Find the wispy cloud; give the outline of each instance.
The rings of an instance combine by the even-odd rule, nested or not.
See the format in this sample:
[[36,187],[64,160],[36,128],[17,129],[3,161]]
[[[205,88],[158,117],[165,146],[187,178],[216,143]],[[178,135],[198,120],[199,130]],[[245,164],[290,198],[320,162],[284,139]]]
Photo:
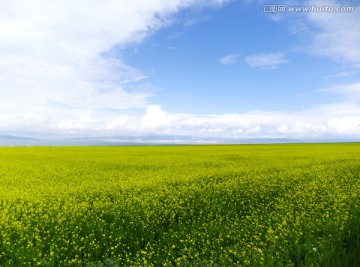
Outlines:
[[340,96],[341,98],[346,100],[350,102],[356,102],[360,101],[360,80],[359,82],[343,84],[338,84],[324,88],[320,91],[334,93]]
[[[359,3],[355,4],[355,1],[351,1],[351,4],[354,8],[354,12],[309,12],[302,15],[307,19],[304,22],[307,29],[305,38],[311,37],[307,50],[310,54],[326,56],[330,57],[340,62],[347,64],[351,64],[357,67],[360,67],[360,46],[358,45],[360,42],[360,7]],[[310,0],[306,2],[307,5],[322,6],[339,6],[350,5],[350,2],[330,0]]]
[[240,57],[240,55],[238,54],[231,54],[220,58],[219,61],[221,64],[226,65],[234,65],[239,61]]
[[265,53],[261,54],[252,55],[245,57],[245,61],[249,66],[253,67],[257,67],[265,69],[275,69],[279,67],[279,65],[283,64],[287,62],[288,62],[285,58],[285,54],[283,53]]
[[336,78],[349,77],[357,74],[356,72],[350,71],[341,71],[332,75],[327,76],[327,78]]
[[[324,0],[289,0],[283,2],[286,6],[311,7],[354,7],[353,12],[300,12],[295,14],[286,12],[269,14],[268,18],[279,23],[286,24],[290,32],[301,37],[301,42],[292,45],[301,51],[313,55],[330,57],[338,62],[349,64],[356,68],[360,67],[360,36],[360,5],[358,1]],[[257,1],[259,5],[262,2]]]

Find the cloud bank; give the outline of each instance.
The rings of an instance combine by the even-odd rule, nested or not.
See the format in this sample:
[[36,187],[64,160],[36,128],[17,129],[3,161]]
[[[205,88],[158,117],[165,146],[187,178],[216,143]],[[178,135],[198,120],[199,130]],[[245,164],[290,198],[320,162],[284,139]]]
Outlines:
[[[35,131],[50,133],[55,136],[58,134],[68,136],[121,136],[166,135],[183,136],[203,138],[280,138],[301,139],[358,138],[360,134],[360,105],[344,102],[335,104],[322,105],[314,108],[292,113],[280,112],[254,111],[246,113],[197,115],[198,114],[170,113],[165,111],[158,105],[149,105],[144,114],[135,115],[127,114],[103,117],[99,115],[90,116],[86,113],[73,117],[69,116],[67,121],[62,118],[50,118],[31,115],[14,115],[0,116],[0,131],[4,131],[10,128],[14,132],[21,132],[27,127],[32,130],[30,134]],[[18,121],[26,121],[26,124],[19,126]]]

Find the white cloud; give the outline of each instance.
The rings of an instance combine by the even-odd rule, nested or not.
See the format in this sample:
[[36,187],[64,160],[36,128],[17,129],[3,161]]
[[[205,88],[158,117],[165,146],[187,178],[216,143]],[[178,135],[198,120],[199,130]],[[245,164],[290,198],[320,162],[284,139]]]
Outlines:
[[263,53],[265,54],[260,54],[252,55],[245,57],[245,61],[249,66],[254,67],[258,67],[266,69],[276,69],[280,64],[284,64],[288,61],[283,58],[285,57],[284,53],[269,53],[267,54]]
[[[222,5],[226,0],[175,0],[171,1],[163,0],[141,1],[84,0],[76,1],[65,0],[59,1],[36,0],[32,1],[20,0],[0,1],[0,95],[0,117],[3,121],[2,128],[9,131],[13,129],[34,130],[54,128],[71,129],[102,128],[95,125],[100,117],[113,117],[115,111],[130,109],[145,109],[149,105],[148,98],[152,93],[147,90],[142,90],[138,83],[147,78],[141,71],[128,65],[118,57],[113,57],[109,51],[115,47],[121,48],[133,43],[142,41],[148,34],[171,23],[173,14],[184,8],[196,5]],[[86,114],[95,121],[86,121],[80,114]],[[12,120],[18,120],[16,128]],[[132,82],[131,91],[126,89]]]
[[170,125],[171,121],[171,119],[161,108],[161,106],[157,105],[153,105],[148,107],[145,114],[142,118],[141,123],[141,128],[147,130],[157,130],[160,128]]
[[356,66],[359,66],[360,62],[360,46],[358,45],[360,42],[360,7],[359,3],[355,4],[355,1],[316,0],[308,0],[305,5],[321,6],[328,6],[332,7],[341,6],[350,6],[354,7],[354,12],[310,12],[304,13],[307,30],[306,32],[306,38],[311,37],[308,47],[308,52],[312,54],[326,56],[330,57],[338,61]]
[[289,7],[317,7],[318,10],[322,7],[353,7],[353,12],[325,12],[317,11],[309,12],[299,12],[269,13],[267,17],[272,20],[281,23],[286,23],[291,33],[301,36],[301,42],[293,45],[296,49],[313,55],[330,57],[338,62],[349,64],[353,67],[359,68],[360,66],[360,34],[360,6],[359,1],[325,0],[287,0],[282,3]]
[[357,74],[356,72],[348,71],[341,71],[332,75],[327,76],[327,78],[336,78],[349,77]]
[[335,86],[328,88],[328,91],[336,92],[341,93],[347,93],[354,94],[352,93],[359,94],[360,94],[360,82],[356,82],[358,83],[344,84]]
[[220,58],[219,62],[224,65],[235,65],[238,61],[240,57],[240,55],[238,54],[231,54]]
[[[202,140],[210,138],[217,140],[224,138],[287,138],[294,139],[329,138],[360,138],[360,106],[356,103],[343,102],[341,103],[324,105],[314,108],[292,113],[280,112],[255,111],[245,113],[200,115],[196,114],[172,113],[165,111],[159,105],[149,105],[143,114],[132,113],[114,114],[93,113],[79,112],[75,114],[67,111],[60,117],[40,115],[31,113],[19,115],[15,114],[0,115],[0,132],[10,131],[32,136],[37,133],[47,133],[51,135],[62,134],[74,136],[82,136],[86,135],[95,136],[112,136],[116,135],[127,136],[134,136],[151,134],[196,137]],[[27,127],[31,132],[24,131]]]
[[[301,37],[301,42],[294,44],[293,48],[314,55],[318,55],[330,57],[339,62],[350,64],[354,67],[360,68],[360,36],[360,6],[359,1],[348,0],[344,1],[340,0],[285,0],[282,4],[286,5],[287,11],[289,7],[299,7],[310,8],[314,7],[315,11],[309,12],[286,12],[268,13],[266,18],[279,23],[286,23],[291,34],[295,34]],[[316,11],[326,7],[330,8],[343,7],[348,7],[352,8],[353,12],[334,12]],[[250,3],[259,5],[264,4],[264,1],[248,0]]]
[[328,87],[321,90],[321,91],[335,93],[339,95],[348,101],[355,102],[360,101],[360,81],[358,82],[346,84],[339,84]]

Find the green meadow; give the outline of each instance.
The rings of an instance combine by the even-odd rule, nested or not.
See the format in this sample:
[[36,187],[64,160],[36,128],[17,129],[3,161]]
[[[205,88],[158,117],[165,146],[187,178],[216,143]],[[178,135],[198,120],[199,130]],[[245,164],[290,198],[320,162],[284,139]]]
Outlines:
[[212,146],[152,146],[130,147],[32,147],[0,148],[0,266],[289,266],[359,266],[360,244],[360,144],[343,144],[236,145]]

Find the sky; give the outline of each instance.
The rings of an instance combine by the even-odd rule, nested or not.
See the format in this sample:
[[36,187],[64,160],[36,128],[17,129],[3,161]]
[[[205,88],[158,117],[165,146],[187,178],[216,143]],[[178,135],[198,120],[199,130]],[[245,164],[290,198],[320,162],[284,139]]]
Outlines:
[[[61,137],[106,136],[144,136],[163,135],[219,140],[223,138],[260,138],[319,139],[360,138],[360,3],[354,0],[206,0],[77,0],[2,0],[0,4],[0,135],[56,138]],[[338,8],[351,7],[350,11],[326,12],[318,7]],[[295,7],[316,7],[310,13],[303,10],[291,11]]]

